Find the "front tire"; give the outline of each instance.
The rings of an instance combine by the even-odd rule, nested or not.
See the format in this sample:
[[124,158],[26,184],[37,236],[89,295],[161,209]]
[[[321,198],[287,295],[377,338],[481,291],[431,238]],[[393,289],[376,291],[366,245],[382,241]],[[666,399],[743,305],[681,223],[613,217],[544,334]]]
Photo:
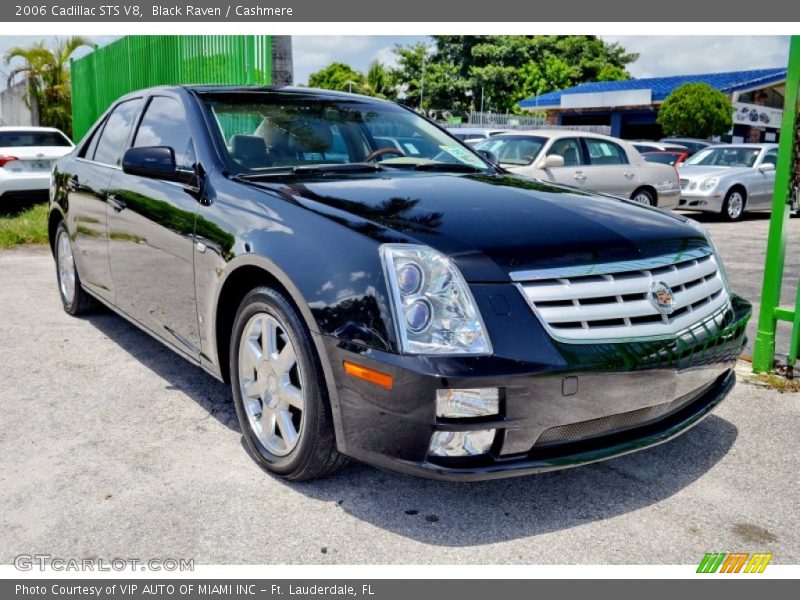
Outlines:
[[740,220],[744,214],[745,210],[746,201],[744,193],[739,188],[734,188],[728,192],[723,203],[722,211],[722,215],[725,220],[732,222]]
[[340,468],[346,460],[337,450],[332,416],[322,369],[308,329],[290,302],[280,292],[268,287],[260,287],[253,290],[243,299],[234,321],[230,351],[230,368],[233,397],[245,444],[253,457],[261,467],[280,477],[298,481],[327,476]]
[[75,264],[71,241],[69,234],[63,221],[57,227],[54,246],[54,254],[59,291],[64,310],[71,315],[76,316],[94,312],[98,306],[97,301],[83,289]]

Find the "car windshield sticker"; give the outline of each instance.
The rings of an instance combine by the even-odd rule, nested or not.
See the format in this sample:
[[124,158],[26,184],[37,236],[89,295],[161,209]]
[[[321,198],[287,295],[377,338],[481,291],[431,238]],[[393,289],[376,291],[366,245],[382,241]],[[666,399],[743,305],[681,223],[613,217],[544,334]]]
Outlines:
[[419,155],[420,153],[419,151],[414,144],[408,142],[404,144],[404,149],[405,147],[407,154]]
[[440,148],[463,163],[482,168],[486,166],[482,160],[467,150],[463,148],[456,146],[441,145]]

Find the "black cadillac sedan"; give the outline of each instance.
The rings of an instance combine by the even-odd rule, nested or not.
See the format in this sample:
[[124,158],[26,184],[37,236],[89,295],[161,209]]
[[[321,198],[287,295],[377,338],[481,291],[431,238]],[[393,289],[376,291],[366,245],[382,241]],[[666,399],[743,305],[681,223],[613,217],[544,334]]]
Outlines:
[[335,92],[283,88],[163,87],[130,94],[116,101],[71,154],[57,161],[52,178],[49,230],[63,307],[73,316],[104,304],[230,386],[246,445],[260,465],[278,476],[299,480],[331,474],[350,457],[384,468],[439,479],[472,480],[539,472],[597,461],[664,442],[696,424],[724,398],[736,381],[733,366],[742,349],[750,305],[730,292],[723,267],[708,234],[694,221],[616,198],[511,175],[418,114],[389,102]]

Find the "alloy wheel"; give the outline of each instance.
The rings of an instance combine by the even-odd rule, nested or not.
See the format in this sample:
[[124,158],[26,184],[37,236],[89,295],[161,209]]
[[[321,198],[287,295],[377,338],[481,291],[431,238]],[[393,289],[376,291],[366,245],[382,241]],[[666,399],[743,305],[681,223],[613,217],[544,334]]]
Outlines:
[[730,219],[734,220],[739,218],[742,213],[744,205],[744,200],[740,192],[733,192],[729,197],[727,203],[727,213]]
[[633,201],[646,206],[652,206],[652,199],[648,193],[642,191],[633,196]]
[[57,238],[56,245],[56,250],[57,266],[59,285],[64,302],[68,305],[73,303],[75,297],[76,279],[76,273],[70,240],[66,231],[61,230]]
[[257,313],[248,320],[239,344],[239,381],[244,407],[252,430],[266,450],[275,456],[286,456],[296,447],[304,427],[305,399],[302,374],[297,359],[295,347],[285,326],[273,316],[266,313]]

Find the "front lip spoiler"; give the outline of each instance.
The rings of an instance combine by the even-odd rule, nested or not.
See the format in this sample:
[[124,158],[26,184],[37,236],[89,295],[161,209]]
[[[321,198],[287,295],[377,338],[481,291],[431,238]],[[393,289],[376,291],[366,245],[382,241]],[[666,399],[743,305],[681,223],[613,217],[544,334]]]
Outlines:
[[684,408],[662,420],[631,430],[571,445],[574,450],[565,454],[555,454],[556,449],[548,450],[551,456],[534,458],[527,456],[497,460],[485,466],[450,467],[425,461],[420,463],[398,460],[371,453],[364,456],[354,456],[374,465],[411,475],[430,479],[448,481],[480,481],[533,474],[579,466],[620,456],[666,442],[680,435],[700,422],[726,397],[737,381],[735,373],[733,368],[720,377],[708,391]]

